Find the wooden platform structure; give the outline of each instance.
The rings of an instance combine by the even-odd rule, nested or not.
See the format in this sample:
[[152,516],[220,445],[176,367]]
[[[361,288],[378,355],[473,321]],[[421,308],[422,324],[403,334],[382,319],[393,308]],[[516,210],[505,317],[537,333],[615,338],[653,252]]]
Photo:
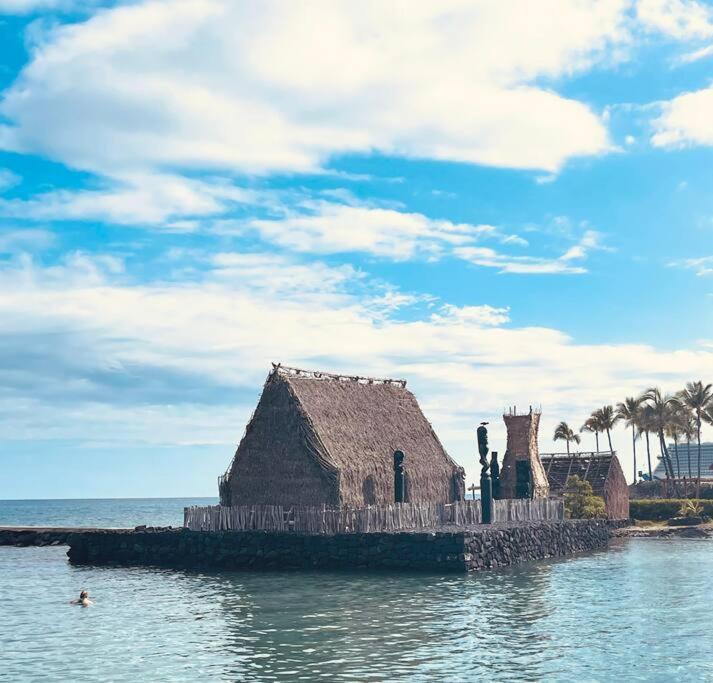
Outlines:
[[540,455],[549,482],[550,492],[554,495],[563,495],[568,477],[575,475],[590,483],[595,495],[602,497],[605,501],[607,517],[611,519],[625,519],[629,517],[629,489],[616,453],[604,452],[552,453]]

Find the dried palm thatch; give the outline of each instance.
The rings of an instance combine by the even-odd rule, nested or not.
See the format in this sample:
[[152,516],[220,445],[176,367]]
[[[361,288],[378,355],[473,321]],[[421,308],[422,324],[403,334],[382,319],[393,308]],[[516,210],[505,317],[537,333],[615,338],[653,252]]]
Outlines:
[[629,489],[617,456],[610,453],[585,452],[573,454],[542,454],[541,460],[549,481],[550,490],[553,495],[563,495],[568,477],[574,475],[591,484],[594,494],[603,498],[605,502],[607,517],[611,519],[625,519],[629,517]]
[[447,454],[403,380],[376,379],[307,371],[275,365],[267,378],[262,395],[228,471],[221,483],[221,504],[226,505],[296,505],[361,506],[394,502],[393,451],[399,449],[406,453],[407,497],[408,502],[448,502],[463,498],[462,470]]

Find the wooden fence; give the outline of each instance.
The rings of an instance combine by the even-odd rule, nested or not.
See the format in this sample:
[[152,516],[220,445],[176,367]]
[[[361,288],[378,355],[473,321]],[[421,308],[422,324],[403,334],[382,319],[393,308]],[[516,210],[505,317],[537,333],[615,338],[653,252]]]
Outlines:
[[564,500],[560,498],[540,498],[538,499],[505,499],[493,501],[493,522],[529,521],[534,520],[564,520]]
[[[184,525],[187,529],[202,531],[237,530],[286,531],[327,534],[420,530],[451,526],[460,528],[482,523],[480,500],[468,500],[450,504],[428,503],[408,503],[368,506],[363,508],[292,507],[272,506],[192,506],[184,509]],[[536,500],[494,500],[493,521],[502,522],[536,520],[556,520],[564,518],[564,505],[561,499],[540,499]]]

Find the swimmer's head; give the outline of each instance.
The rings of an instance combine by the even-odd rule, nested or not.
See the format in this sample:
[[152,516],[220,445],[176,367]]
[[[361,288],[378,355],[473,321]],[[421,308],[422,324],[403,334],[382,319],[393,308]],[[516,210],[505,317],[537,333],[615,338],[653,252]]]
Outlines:
[[89,592],[85,590],[82,590],[80,593],[80,600],[88,599],[89,595]]

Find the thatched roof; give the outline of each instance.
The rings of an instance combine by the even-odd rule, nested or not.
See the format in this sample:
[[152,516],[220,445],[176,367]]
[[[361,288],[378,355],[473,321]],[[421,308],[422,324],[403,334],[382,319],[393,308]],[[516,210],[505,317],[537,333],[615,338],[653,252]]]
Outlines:
[[575,475],[590,483],[595,494],[601,496],[604,492],[604,487],[610,472],[613,461],[617,458],[609,453],[581,453],[568,456],[561,454],[541,454],[541,460],[549,481],[551,494],[556,495],[560,494],[565,487],[568,476]]
[[551,495],[560,495],[564,491],[568,476],[575,475],[591,484],[594,494],[604,498],[608,517],[615,519],[626,519],[629,514],[629,495],[628,486],[618,459],[614,453],[591,453],[561,454],[541,454],[541,460],[549,482]]
[[[299,439],[313,466],[317,465],[326,484],[335,481],[340,504],[355,504],[393,501],[393,452],[398,449],[404,451],[410,501],[430,500],[445,501],[452,499],[451,490],[453,477],[460,468],[448,455],[421,410],[414,395],[407,389],[405,380],[384,379],[339,375],[274,365],[267,379],[260,402],[238,449],[228,479],[258,475],[250,471],[248,460],[259,461],[265,470],[275,458],[264,453],[281,453],[290,458],[295,449],[273,448],[271,441],[280,439],[280,422],[285,423],[287,411],[299,422]],[[273,430],[261,428],[257,423],[265,420],[269,413]],[[261,434],[258,438],[248,439],[255,430]],[[281,404],[276,410],[273,405],[277,400]]]

